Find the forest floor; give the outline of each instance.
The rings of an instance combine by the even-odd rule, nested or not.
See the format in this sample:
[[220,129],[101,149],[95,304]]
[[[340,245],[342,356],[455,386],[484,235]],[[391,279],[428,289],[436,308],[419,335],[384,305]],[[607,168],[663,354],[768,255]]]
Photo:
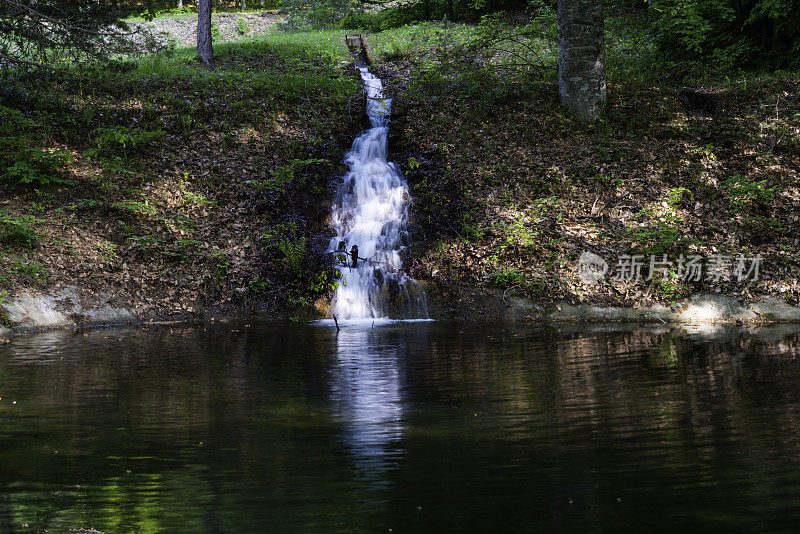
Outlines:
[[362,126],[363,102],[355,73],[342,64],[348,54],[338,34],[292,35],[271,34],[243,42],[215,46],[217,67],[212,73],[199,66],[192,50],[145,59],[133,71],[101,73],[99,82],[54,76],[39,93],[26,92],[25,81],[8,87],[0,104],[3,179],[0,186],[0,305],[26,290],[45,293],[75,285],[89,296],[113,306],[136,308],[143,319],[177,319],[255,307],[276,315],[309,309],[315,297],[329,291],[331,282],[318,254],[327,247],[325,220],[330,209],[334,177],[344,173],[343,155]]
[[[674,302],[703,291],[751,299],[773,295],[795,305],[800,297],[797,247],[800,234],[800,77],[785,75],[702,87],[690,93],[612,73],[607,117],[593,126],[574,121],[559,108],[552,76],[514,78],[459,62],[442,52],[470,29],[457,25],[426,24],[369,36],[375,68],[396,95],[390,141],[391,157],[408,178],[412,193],[412,243],[406,259],[410,272],[449,299],[489,288],[539,301],[631,306]],[[44,292],[75,285],[111,304],[138,308],[143,319],[173,319],[246,309],[277,316],[313,316],[315,301],[329,298],[334,282],[324,252],[330,236],[327,219],[344,154],[363,125],[363,101],[357,75],[349,65],[342,32],[270,33],[215,47],[219,68],[209,73],[199,66],[191,49],[141,60],[133,71],[101,73],[99,83],[55,76],[35,94],[21,80],[0,94],[0,305],[25,290]],[[579,256],[588,250],[608,262],[610,273],[596,284],[582,280],[576,268]],[[684,280],[677,261],[697,256],[706,268],[698,280]],[[612,275],[628,256],[641,256],[640,278]],[[737,280],[737,263],[751,268],[754,257],[762,258],[758,280]],[[651,256],[656,258],[657,275],[647,280]]]
[[[795,305],[800,301],[800,254],[800,76],[784,74],[730,84],[709,84],[689,89],[611,79],[606,117],[593,126],[573,120],[558,106],[554,79],[497,83],[483,73],[450,68],[425,51],[414,50],[391,58],[385,65],[398,93],[392,147],[412,189],[416,236],[410,255],[413,274],[445,289],[455,298],[469,288],[495,288],[539,301],[582,303],[627,307],[658,303],[673,303],[699,293],[723,293],[747,300],[773,296]],[[587,251],[606,262],[608,271],[598,282],[584,280],[578,271],[579,258]]]

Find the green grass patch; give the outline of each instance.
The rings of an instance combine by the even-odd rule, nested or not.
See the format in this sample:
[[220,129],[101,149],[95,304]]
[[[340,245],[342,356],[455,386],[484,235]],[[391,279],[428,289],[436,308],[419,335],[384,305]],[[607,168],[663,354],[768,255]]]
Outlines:
[[322,31],[306,33],[273,32],[238,41],[215,46],[216,69],[208,70],[198,62],[194,48],[179,49],[174,56],[158,55],[139,60],[138,68],[127,74],[127,80],[134,83],[155,80],[167,85],[179,85],[185,88],[194,88],[205,93],[214,88],[215,92],[223,91],[227,94],[241,94],[245,98],[262,98],[291,103],[301,100],[343,100],[360,89],[351,78],[335,68],[349,57],[343,41],[343,32]]

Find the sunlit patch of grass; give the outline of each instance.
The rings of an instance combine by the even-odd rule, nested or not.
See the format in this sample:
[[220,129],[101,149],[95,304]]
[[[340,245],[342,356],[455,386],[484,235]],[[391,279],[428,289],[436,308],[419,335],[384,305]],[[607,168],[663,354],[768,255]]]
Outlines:
[[383,31],[369,36],[368,43],[372,55],[376,58],[403,55],[416,50],[421,51],[445,44],[449,45],[464,44],[475,36],[475,27],[464,24],[445,24],[438,22],[422,22],[417,24],[408,25]]
[[198,63],[194,48],[179,49],[174,56],[157,55],[142,59],[135,70],[127,75],[130,82],[141,82],[154,79],[170,85],[177,84],[187,88],[195,87],[199,89],[212,86],[228,92],[241,91],[244,97],[262,95],[274,100],[291,102],[307,98],[341,100],[351,95],[359,89],[354,81],[336,68],[348,55],[343,42],[343,32],[326,31],[302,33],[273,32],[236,42],[220,44],[214,48],[218,67],[210,71]]

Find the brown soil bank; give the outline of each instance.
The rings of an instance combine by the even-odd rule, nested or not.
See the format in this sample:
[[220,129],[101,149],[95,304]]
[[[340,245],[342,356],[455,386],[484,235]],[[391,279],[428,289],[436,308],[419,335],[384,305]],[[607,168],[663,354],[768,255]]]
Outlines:
[[[0,96],[0,324],[19,327],[116,321],[113,312],[96,314],[92,310],[125,310],[122,319],[148,321],[176,320],[253,308],[277,317],[299,313],[331,288],[320,250],[324,245],[334,177],[341,176],[343,155],[361,126],[360,86],[352,73],[333,58],[320,59],[318,48],[328,44],[286,39],[264,39],[216,47],[218,67],[210,72],[200,67],[190,51],[179,51],[175,57],[154,57],[128,73],[97,72],[98,82],[89,87],[80,79],[51,76],[33,93],[26,78],[11,81]],[[36,301],[50,319],[35,318]],[[336,39],[343,58],[347,49]]]
[[[791,76],[739,86],[704,88],[703,95],[713,105],[701,111],[692,107],[682,91],[617,83],[611,86],[607,117],[592,126],[572,120],[558,107],[554,85],[546,81],[501,86],[489,80],[482,85],[461,74],[419,77],[414,56],[394,62],[398,92],[392,147],[413,188],[415,228],[410,264],[414,276],[452,295],[469,294],[477,289],[494,290],[544,303],[588,304],[606,307],[669,306],[699,294],[728,295],[751,303],[768,297],[796,306],[800,297],[798,241],[800,233],[800,79]],[[595,280],[580,276],[581,255],[603,262]]]

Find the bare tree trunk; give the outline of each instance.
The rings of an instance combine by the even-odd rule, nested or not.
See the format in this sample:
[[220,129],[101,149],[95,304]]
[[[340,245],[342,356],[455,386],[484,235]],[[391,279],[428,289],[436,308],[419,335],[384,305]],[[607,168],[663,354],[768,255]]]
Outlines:
[[211,27],[212,17],[211,18],[212,11],[211,0],[198,0],[198,15],[197,38],[197,50],[202,63],[210,69],[214,69],[214,61],[212,43]]
[[559,77],[559,93],[562,104],[575,116],[584,120],[595,121],[602,115],[606,101],[605,59],[603,38],[604,22],[602,0],[558,0],[558,26],[559,48],[558,73]]
[[182,9],[183,7],[183,0],[177,0],[177,6],[175,6],[179,9]]

